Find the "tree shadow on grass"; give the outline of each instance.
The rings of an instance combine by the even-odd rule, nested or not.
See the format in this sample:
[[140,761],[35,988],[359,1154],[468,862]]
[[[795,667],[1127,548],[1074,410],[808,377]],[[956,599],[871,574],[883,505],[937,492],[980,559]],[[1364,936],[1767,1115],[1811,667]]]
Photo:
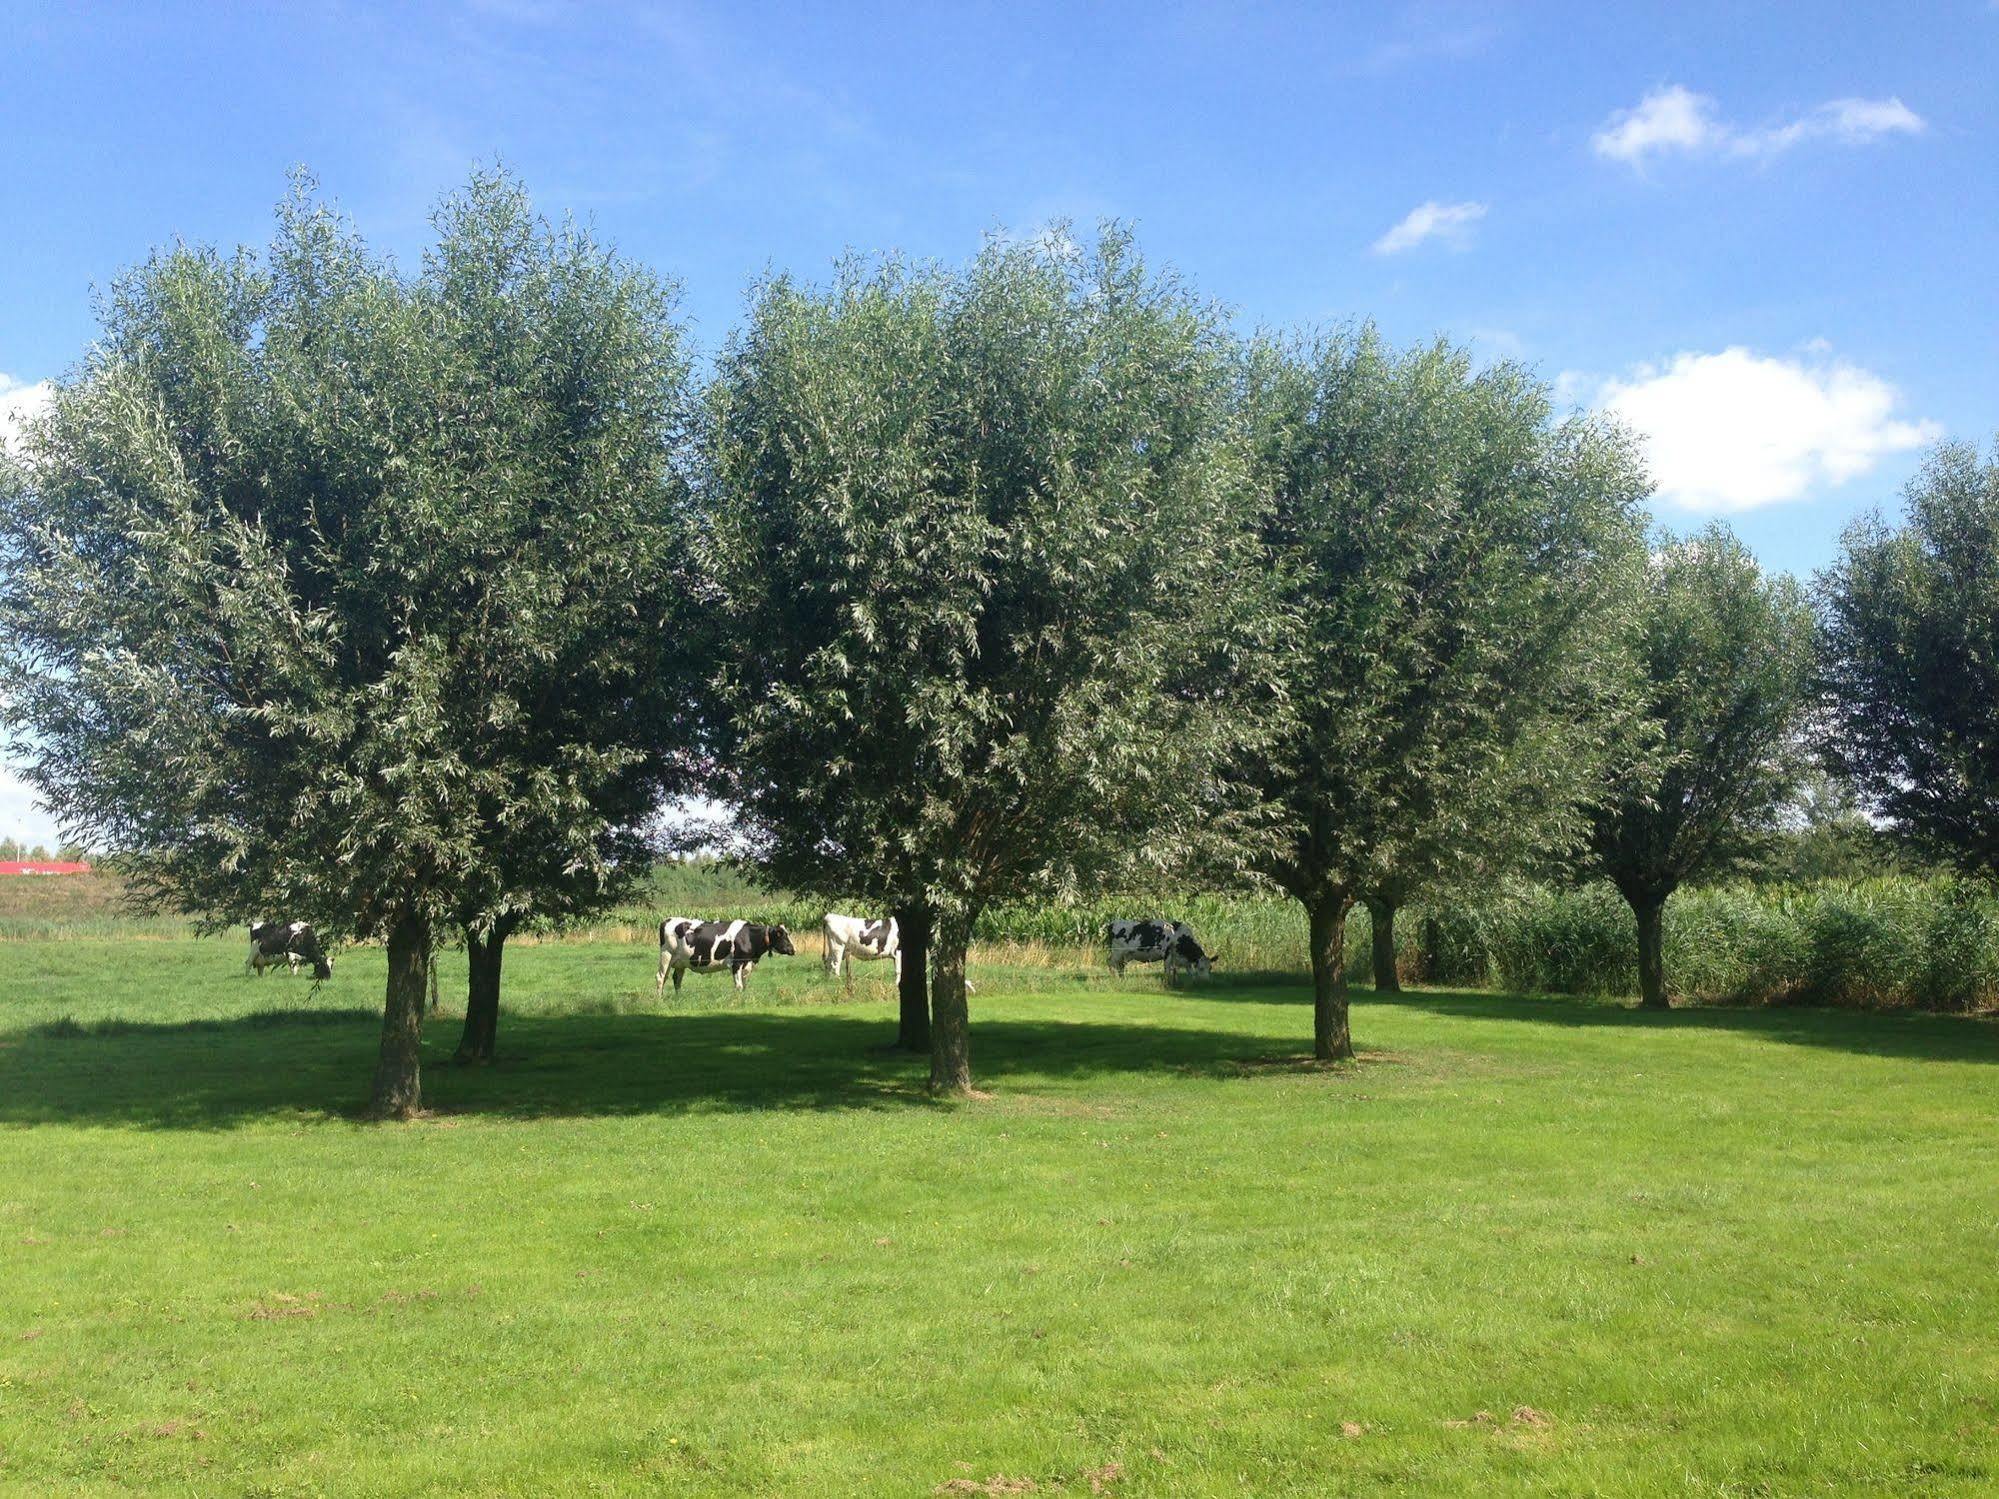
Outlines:
[[[923,1108],[941,1106],[927,1093],[928,1058],[879,1049],[893,1031],[892,1013],[832,1013],[789,1007],[770,1011],[699,1011],[502,1016],[500,1060],[491,1067],[457,1068],[448,1061],[459,1027],[448,1015],[430,1026],[424,1045],[424,1101],[434,1115],[539,1118],[762,1110]],[[0,1038],[0,1126],[73,1123],[168,1129],[218,1129],[257,1119],[321,1120],[357,1116],[378,1043],[379,1014],[354,1008],[160,1024],[117,1020],[85,1026],[63,1020]],[[1162,1071],[1240,1078],[1276,1050],[1303,1049],[1308,1038],[1054,1018],[973,1021],[973,1067],[981,1084],[999,1089],[1028,1080]]]
[[1645,1010],[1632,1003],[1545,996],[1512,996],[1440,991],[1413,991],[1382,997],[1380,1003],[1415,1007],[1458,1018],[1520,1021],[1565,1027],[1659,1032],[1664,1035],[1694,1031],[1716,1031],[1759,1037],[1782,1043],[1899,1059],[1983,1063],[1999,1063],[1999,1027],[1989,1017],[1799,1006],[1685,1006],[1663,1011]]
[[[505,1015],[498,1065],[464,1070],[448,1064],[458,1025],[447,1015],[432,1023],[424,1048],[426,1105],[438,1115],[525,1119],[739,1111],[928,1108],[927,1058],[878,1050],[894,1026],[887,1008],[829,1010],[799,1006],[765,1010],[697,1010]],[[320,1121],[357,1115],[379,1038],[379,1012],[357,1007],[262,1012],[240,1017],[175,1023],[58,1021],[0,1036],[0,1127],[56,1123],[201,1130],[260,1120]],[[1351,994],[1365,1064],[1369,1010],[1393,1006],[1477,1022],[1660,1033],[1722,1031],[1882,1057],[1984,1063],[1999,1061],[1999,1025],[1973,1018],[1827,1010],[1691,1008],[1659,1013],[1605,1001],[1424,990],[1378,998],[1364,988]],[[982,1084],[1001,1090],[1030,1088],[1035,1081],[1163,1072],[1214,1079],[1278,1075],[1308,1067],[1309,1023],[1220,1030],[1176,1023],[1186,1011],[1148,1023],[1140,1009],[1134,1022],[1065,1018],[973,1019],[974,1072]],[[1310,988],[1296,975],[1232,975],[1182,997],[1305,1007]]]
[[[1999,1024],[1991,1017],[1903,1011],[1849,1010],[1808,1006],[1678,1006],[1663,1012],[1642,1009],[1630,1001],[1572,996],[1523,995],[1480,991],[1409,989],[1397,994],[1378,995],[1369,987],[1350,987],[1356,1035],[1365,1038],[1367,1010],[1375,1006],[1421,1010],[1455,1019],[1669,1034],[1699,1031],[1738,1033],[1785,1043],[1902,1059],[1999,1063]],[[1295,974],[1259,970],[1220,977],[1204,997],[1265,1004],[1311,1003],[1310,983]]]

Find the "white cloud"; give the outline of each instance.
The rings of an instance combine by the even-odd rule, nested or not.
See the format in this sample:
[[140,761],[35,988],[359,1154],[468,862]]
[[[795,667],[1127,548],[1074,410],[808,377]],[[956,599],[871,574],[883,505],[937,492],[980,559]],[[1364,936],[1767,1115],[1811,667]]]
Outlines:
[[1601,377],[1582,370],[1564,369],[1557,374],[1552,382],[1551,397],[1556,407],[1572,410],[1587,406],[1595,393],[1605,383]]
[[1514,330],[1495,326],[1479,326],[1466,329],[1465,334],[1468,340],[1482,352],[1494,359],[1516,361],[1524,360],[1529,352],[1526,340]]
[[1828,140],[1845,145],[1863,145],[1892,134],[1918,134],[1927,128],[1925,122],[1896,97],[1881,99],[1846,98],[1829,101],[1786,123],[1762,128],[1743,128],[1721,119],[1716,100],[1676,84],[1653,90],[1634,108],[1615,112],[1592,138],[1592,147],[1600,156],[1637,165],[1651,156],[1672,152],[1768,158],[1811,140]]
[[1651,152],[1670,150],[1696,151],[1714,145],[1725,131],[1715,118],[1713,100],[1676,85],[1652,91],[1636,108],[1617,112],[1592,138],[1592,146],[1599,155],[1635,163]]
[[1485,217],[1487,205],[1477,202],[1444,203],[1432,200],[1422,203],[1373,243],[1374,253],[1386,255],[1404,252],[1434,237],[1460,247],[1467,241],[1471,225]]
[[1640,366],[1627,378],[1606,380],[1598,388],[1594,401],[1626,422],[1642,437],[1660,500],[1688,510],[1708,513],[1738,511],[1798,498],[1818,484],[1840,485],[1869,472],[1886,456],[1924,446],[1942,436],[1938,423],[1897,417],[1902,394],[1886,380],[1849,362],[1771,358],[1736,345],[1716,353],[1682,352],[1662,366]]
[[18,443],[22,427],[48,405],[52,385],[47,381],[24,383],[4,373],[0,373],[0,449],[10,448]]
[[1892,134],[1920,134],[1926,127],[1925,122],[1896,97],[1881,100],[1843,99],[1824,103],[1794,122],[1770,129],[1738,133],[1731,141],[1732,150],[1741,155],[1773,154],[1812,139],[1830,139],[1844,145],[1862,145]]

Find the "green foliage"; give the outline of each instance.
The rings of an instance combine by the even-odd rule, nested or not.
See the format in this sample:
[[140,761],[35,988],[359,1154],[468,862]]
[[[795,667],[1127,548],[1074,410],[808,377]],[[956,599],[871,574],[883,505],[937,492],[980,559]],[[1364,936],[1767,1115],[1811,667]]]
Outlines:
[[1796,793],[1779,812],[1776,825],[1740,865],[1741,876],[1763,883],[1798,884],[1829,880],[1856,881],[1890,873],[1921,873],[1924,862],[1887,830],[1878,826],[1861,810],[1851,787],[1819,767],[1807,765]]
[[757,864],[788,888],[859,894],[871,910],[914,902],[968,920],[995,901],[1073,896],[1130,867],[1168,867],[1214,814],[1214,766],[1254,725],[1224,694],[1252,619],[1254,539],[1243,509],[1242,457],[1228,417],[1230,343],[1218,313],[1145,268],[1127,234],[1108,227],[1087,255],[1060,238],[993,242],[964,269],[849,262],[825,289],[780,278],[763,286],[721,361],[714,396],[712,568],[720,590],[724,661],[715,676],[721,789],[737,806]]
[[1246,398],[1256,436],[1265,550],[1283,597],[1284,630],[1277,660],[1285,735],[1271,752],[1245,766],[1277,816],[1264,870],[1301,900],[1384,889],[1399,896],[1446,873],[1507,869],[1578,836],[1575,813],[1603,734],[1599,705],[1615,677],[1618,599],[1640,553],[1644,483],[1627,438],[1584,419],[1553,424],[1546,390],[1526,369],[1506,364],[1475,370],[1468,353],[1439,343],[1396,354],[1371,329],[1304,346],[1259,346],[1249,359]]
[[1643,577],[1634,648],[1640,693],[1610,766],[1592,837],[1598,867],[1634,905],[1658,902],[1687,880],[1718,874],[1750,852],[1771,827],[1800,772],[1796,734],[1807,702],[1813,667],[1813,623],[1802,593],[1788,575],[1766,576],[1738,538],[1719,525],[1656,550]]
[[421,274],[405,278],[298,183],[266,256],[176,246],[117,279],[104,303],[102,338],[29,436],[25,468],[0,493],[0,700],[33,782],[71,830],[112,854],[137,898],[221,924],[268,914],[310,919],[329,936],[386,937],[391,953],[375,1110],[403,1117],[418,1110],[421,1009],[436,928],[568,917],[612,901],[648,868],[639,826],[672,783],[691,729],[678,721],[680,696],[658,690],[685,649],[681,577],[687,507],[673,460],[688,415],[688,372],[669,290],[570,227],[550,227],[506,176],[482,174],[440,208]]
[[438,239],[417,276],[403,277],[299,184],[266,256],[176,246],[116,279],[104,303],[102,336],[29,444],[25,472],[0,511],[7,580],[0,604],[0,681],[30,779],[76,830],[114,854],[137,895],[221,922],[277,912],[307,916],[332,934],[365,936],[499,911],[560,914],[614,895],[620,877],[646,869],[632,824],[649,812],[667,778],[676,734],[653,688],[678,645],[674,441],[686,415],[687,367],[667,290],[572,228],[549,227],[508,178],[481,175],[437,213]]
[[1999,881],[1999,448],[1985,464],[1968,444],[1937,449],[1906,491],[1906,524],[1892,529],[1877,514],[1850,527],[1839,559],[1818,581],[1828,719],[1825,746],[1828,760],[1895,829],[1920,850],[1978,877]]

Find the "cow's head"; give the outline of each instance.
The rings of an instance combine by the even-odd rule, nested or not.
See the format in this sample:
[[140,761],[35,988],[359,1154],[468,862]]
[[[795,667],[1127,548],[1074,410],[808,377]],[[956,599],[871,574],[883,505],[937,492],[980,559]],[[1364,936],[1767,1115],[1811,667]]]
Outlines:
[[1193,973],[1200,976],[1211,975],[1214,960],[1213,956],[1205,952],[1194,938],[1183,933],[1175,944],[1176,957]]
[[321,952],[314,960],[314,976],[316,980],[326,980],[331,978],[333,973],[333,959],[331,955]]
[[769,930],[769,938],[772,952],[781,955],[797,955],[787,928],[782,924],[773,926]]

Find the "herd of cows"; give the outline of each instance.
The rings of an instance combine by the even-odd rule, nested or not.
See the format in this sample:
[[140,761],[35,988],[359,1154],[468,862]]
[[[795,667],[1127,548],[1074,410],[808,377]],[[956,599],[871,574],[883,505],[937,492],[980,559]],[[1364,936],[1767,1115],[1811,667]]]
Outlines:
[[[677,995],[685,974],[729,971],[739,992],[758,962],[769,956],[797,955],[785,925],[675,917],[660,922],[656,996],[663,996],[669,976]],[[1183,974],[1208,975],[1215,961],[1184,922],[1156,920],[1112,920],[1107,929],[1109,966],[1121,977],[1127,962],[1163,962],[1169,982]],[[903,975],[898,922],[827,913],[822,922],[824,968],[829,976],[851,978],[854,961],[894,960],[897,982]],[[332,977],[333,961],[309,922],[260,921],[249,926],[250,948],[244,971],[260,976],[268,968],[284,964],[294,976],[306,965],[318,981]]]

